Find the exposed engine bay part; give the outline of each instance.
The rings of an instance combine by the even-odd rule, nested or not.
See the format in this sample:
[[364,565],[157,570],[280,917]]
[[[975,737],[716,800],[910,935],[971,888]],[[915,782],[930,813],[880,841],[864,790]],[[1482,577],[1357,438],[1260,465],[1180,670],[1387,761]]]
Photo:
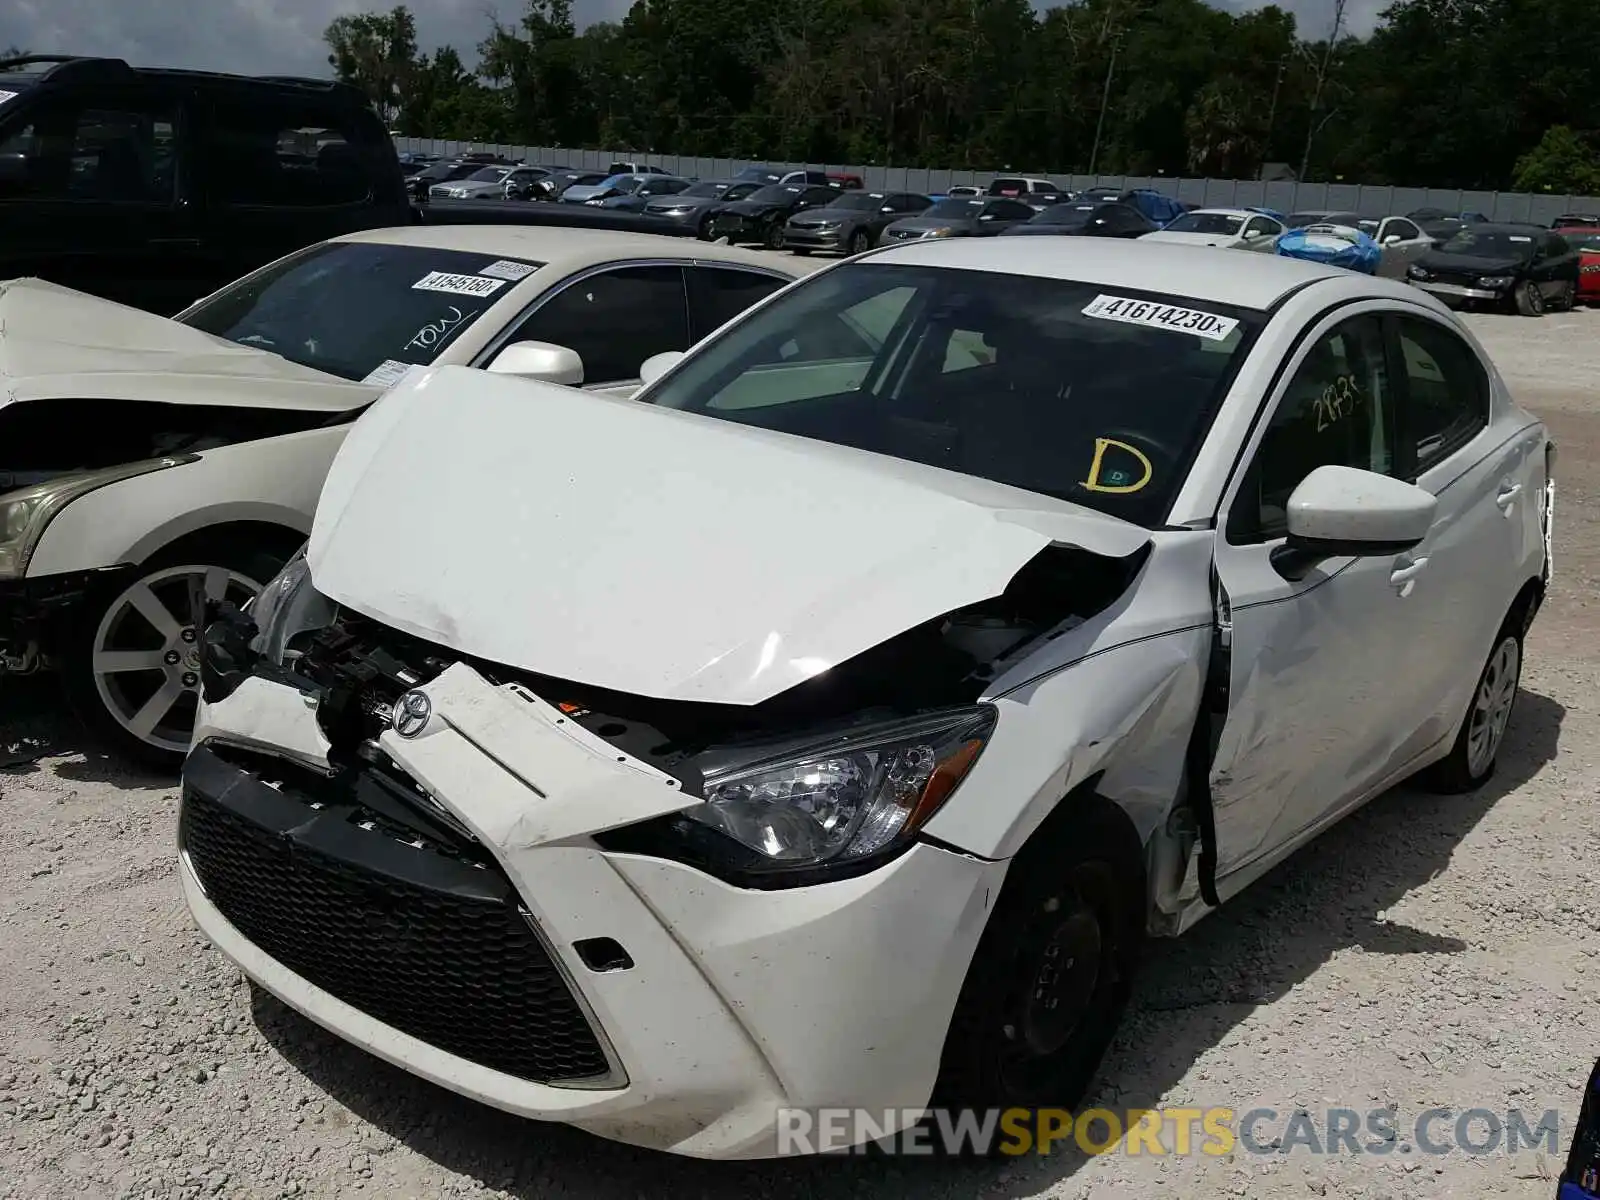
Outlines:
[[[920,713],[977,701],[1000,668],[1041,638],[1056,637],[1107,607],[1126,590],[1149,552],[1145,548],[1123,559],[1109,559],[1073,548],[1051,546],[1029,561],[1000,595],[920,624],[759,705],[741,706],[638,697],[482,661],[388,627],[343,607],[331,625],[298,635],[278,666],[320,695],[318,720],[335,749],[350,752],[388,726],[394,704],[403,693],[437,677],[454,662],[464,661],[496,683],[523,685],[620,749],[678,777],[691,791],[699,785],[698,772],[684,770],[686,761],[721,745],[759,744],[768,738]],[[237,672],[241,638],[208,633],[209,644],[232,643],[231,670]]]
[[18,402],[0,407],[0,494],[66,475],[274,437],[351,420],[354,414],[329,415],[318,411],[261,409],[235,406],[174,404],[108,399],[51,399]]

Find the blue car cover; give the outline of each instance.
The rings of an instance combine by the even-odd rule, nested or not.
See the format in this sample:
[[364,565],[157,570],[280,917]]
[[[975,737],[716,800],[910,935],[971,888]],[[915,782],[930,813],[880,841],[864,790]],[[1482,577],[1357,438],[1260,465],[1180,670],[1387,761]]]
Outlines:
[[1178,201],[1153,190],[1140,188],[1131,190],[1125,194],[1124,200],[1158,225],[1164,227],[1186,211],[1186,206]]
[[1377,242],[1367,234],[1347,226],[1331,225],[1312,225],[1303,228],[1290,230],[1279,236],[1275,244],[1277,255],[1337,266],[1371,275],[1376,274],[1382,253]]
[[1559,1182],[1557,1200],[1593,1200],[1600,1195],[1600,1062],[1597,1062],[1591,1073],[1581,1106],[1578,1122],[1571,1143],[1568,1160]]

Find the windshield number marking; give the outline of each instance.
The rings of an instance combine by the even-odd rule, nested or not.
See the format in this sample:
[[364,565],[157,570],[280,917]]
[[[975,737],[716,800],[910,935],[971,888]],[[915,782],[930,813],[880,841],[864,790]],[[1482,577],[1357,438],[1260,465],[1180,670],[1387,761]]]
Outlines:
[[506,285],[506,280],[474,275],[455,274],[435,271],[428,274],[412,285],[413,290],[424,290],[476,297],[487,297]]
[[525,278],[537,269],[531,265],[511,260],[498,260],[479,269],[478,275],[515,282]]
[[18,93],[4,90],[0,90],[0,106],[16,98]]
[[452,305],[446,315],[420,329],[403,347],[408,350],[432,350],[441,346],[451,332],[463,323],[468,316],[457,307]]
[[388,388],[397,383],[411,368],[413,364],[390,359],[384,361],[364,378],[361,382]]
[[1105,294],[1100,294],[1081,311],[1087,317],[1192,334],[1216,341],[1225,340],[1239,324],[1237,320],[1219,315],[1191,309]]

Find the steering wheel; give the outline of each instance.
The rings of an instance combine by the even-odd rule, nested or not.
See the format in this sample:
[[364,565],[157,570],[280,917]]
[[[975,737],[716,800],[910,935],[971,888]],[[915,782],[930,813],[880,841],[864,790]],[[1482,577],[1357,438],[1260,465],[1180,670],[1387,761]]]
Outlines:
[[[1110,429],[1094,431],[1094,457],[1086,466],[1080,486],[1089,491],[1101,491],[1130,495],[1136,494],[1175,468],[1182,457],[1168,445],[1151,437],[1144,430]],[[1124,478],[1121,464],[1128,463],[1136,468],[1140,458],[1148,468],[1141,479],[1136,473]],[[1121,491],[1135,483],[1139,485],[1128,491]]]

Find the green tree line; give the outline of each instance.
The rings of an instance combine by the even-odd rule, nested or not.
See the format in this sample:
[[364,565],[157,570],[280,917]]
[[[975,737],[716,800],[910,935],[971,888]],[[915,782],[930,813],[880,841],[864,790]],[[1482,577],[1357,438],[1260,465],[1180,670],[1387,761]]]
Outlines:
[[1600,193],[1600,72],[1593,51],[1594,9],[1589,0],[1396,0],[1365,39],[1350,34],[1343,0],[1330,0],[1324,20],[1302,26],[1276,5],[1236,14],[1197,0],[1071,0],[1038,13],[1024,0],[637,0],[623,19],[576,29],[569,0],[527,0],[514,23],[491,19],[471,69],[453,46],[420,52],[414,15],[406,6],[336,18],[325,31],[334,73],[364,89],[398,132],[408,136],[725,157],[889,165],[1255,178],[1266,163],[1285,163],[1304,178],[1381,184]]

